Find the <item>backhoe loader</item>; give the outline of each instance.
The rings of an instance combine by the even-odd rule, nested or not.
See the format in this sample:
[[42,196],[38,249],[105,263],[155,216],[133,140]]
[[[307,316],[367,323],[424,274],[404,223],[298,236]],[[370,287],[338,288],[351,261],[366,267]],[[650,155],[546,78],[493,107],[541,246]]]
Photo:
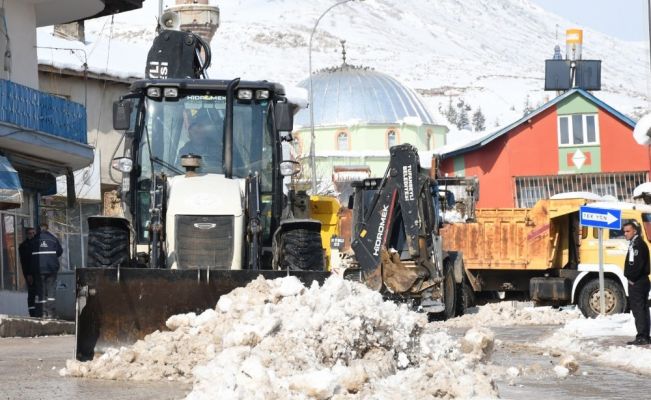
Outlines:
[[[190,32],[163,30],[155,39],[147,59],[146,78],[132,84],[129,92],[114,104],[114,129],[125,131],[124,156],[113,159],[113,166],[123,174],[120,192],[125,217],[89,217],[88,266],[76,270],[77,319],[76,354],[78,359],[86,360],[109,347],[129,344],[158,329],[164,329],[167,318],[177,313],[198,312],[214,307],[220,296],[247,284],[261,275],[269,279],[293,274],[308,285],[313,281],[323,282],[329,274],[325,269],[319,220],[294,216],[293,203],[305,203],[300,193],[286,192],[284,178],[295,173],[297,162],[283,160],[282,143],[291,139],[293,116],[298,106],[289,100],[282,85],[265,81],[219,80],[204,79],[210,56],[210,48],[201,38]],[[203,139],[191,146],[195,133]]]
[[352,248],[354,255],[353,261],[345,271],[344,276],[350,279],[358,279],[374,290],[378,290],[387,298],[411,304],[414,309],[426,312],[435,318],[450,318],[464,313],[461,289],[464,277],[462,252],[444,251],[439,229],[442,224],[438,185],[420,165],[417,150],[410,143],[391,147],[389,164],[383,178],[366,179],[353,184],[354,190],[350,205],[353,209]]

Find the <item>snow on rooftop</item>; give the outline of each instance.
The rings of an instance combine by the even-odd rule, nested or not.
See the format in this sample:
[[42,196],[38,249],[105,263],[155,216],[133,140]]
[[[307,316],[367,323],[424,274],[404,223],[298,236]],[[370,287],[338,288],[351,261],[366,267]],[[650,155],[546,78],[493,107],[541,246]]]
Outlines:
[[555,194],[549,198],[553,200],[570,199],[584,199],[596,201],[604,201],[603,197],[597,194],[590,192],[580,191],[575,192],[566,192]]
[[85,44],[79,41],[73,41],[53,36],[53,27],[46,27],[37,29],[38,63],[44,65],[48,65],[58,69],[69,69],[74,71],[83,72],[86,63],[88,72],[100,75],[104,74],[122,80],[129,80],[143,77],[147,48],[122,41],[116,40],[109,41],[102,37],[96,38]]
[[633,192],[633,197],[636,198],[640,197],[646,194],[649,195],[651,194],[651,182],[645,182],[635,188]]
[[589,207],[601,208],[605,209],[626,210],[637,210],[645,212],[651,212],[651,205],[630,203],[629,202],[609,201],[602,201],[600,202],[591,203]]
[[287,86],[285,88],[286,96],[289,102],[297,105],[299,108],[304,109],[308,107],[308,91],[303,88],[295,86]]

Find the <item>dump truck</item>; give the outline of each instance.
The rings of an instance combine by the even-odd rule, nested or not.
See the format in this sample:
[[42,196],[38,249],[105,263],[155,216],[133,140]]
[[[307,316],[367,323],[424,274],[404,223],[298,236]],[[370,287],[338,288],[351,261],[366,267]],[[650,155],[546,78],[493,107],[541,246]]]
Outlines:
[[[76,355],[79,360],[90,359],[107,348],[130,344],[156,330],[164,329],[167,318],[177,313],[198,312],[214,307],[220,296],[249,283],[260,276],[270,279],[293,274],[308,285],[313,281],[323,282],[329,275],[325,267],[321,229],[331,230],[328,213],[337,207],[330,202],[287,187],[287,179],[298,171],[299,163],[283,159],[283,144],[290,141],[294,114],[301,105],[288,97],[283,86],[274,82],[207,79],[205,73],[210,57],[210,47],[193,32],[162,30],[155,39],[148,55],[145,79],[134,82],[127,94],[114,104],[113,122],[115,129],[124,131],[124,154],[112,160],[113,167],[123,174],[119,191],[125,217],[96,216],[88,219],[89,230],[87,267],[76,269]],[[196,139],[199,145],[189,146]]]
[[[442,230],[443,243],[447,247],[463,251],[464,259],[466,301],[471,303],[475,294],[489,291],[526,293],[538,304],[564,305],[576,304],[585,316],[594,317],[600,314],[598,243],[598,230],[579,225],[579,208],[587,203],[592,207],[621,210],[623,223],[635,219],[642,227],[641,235],[648,244],[651,237],[651,206],[624,202],[604,202],[589,198],[574,196],[558,196],[558,198],[540,200],[531,208],[477,209],[473,222],[448,224]],[[623,273],[624,260],[628,246],[621,230],[605,229],[604,234],[604,259],[606,314],[626,312],[627,308],[628,285]]]

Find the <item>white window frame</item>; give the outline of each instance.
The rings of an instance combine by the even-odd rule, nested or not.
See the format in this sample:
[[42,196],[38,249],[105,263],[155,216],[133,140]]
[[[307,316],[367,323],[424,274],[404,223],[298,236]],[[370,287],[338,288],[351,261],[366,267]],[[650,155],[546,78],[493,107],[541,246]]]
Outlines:
[[[557,116],[557,138],[559,147],[570,147],[585,146],[600,145],[600,134],[598,114],[596,113],[585,113],[587,114],[570,114]],[[581,115],[583,123],[583,143],[579,143],[577,144],[573,143],[574,138],[573,131],[573,115]],[[589,142],[588,140],[587,117],[593,116],[595,121],[595,141]],[[565,144],[561,143],[561,119],[567,118],[568,124],[568,138],[570,142]]]
[[[341,131],[339,132],[338,132],[336,137],[337,143],[337,150],[340,151],[346,151],[350,150],[350,137],[348,133],[349,132]],[[345,137],[345,148],[341,149],[341,139]]]
[[[398,137],[397,133],[394,129],[390,129],[387,133],[386,137],[387,143],[387,148],[389,149],[393,146],[397,145],[398,143]],[[390,143],[391,141],[390,137],[393,136],[393,139],[394,143],[392,144]]]

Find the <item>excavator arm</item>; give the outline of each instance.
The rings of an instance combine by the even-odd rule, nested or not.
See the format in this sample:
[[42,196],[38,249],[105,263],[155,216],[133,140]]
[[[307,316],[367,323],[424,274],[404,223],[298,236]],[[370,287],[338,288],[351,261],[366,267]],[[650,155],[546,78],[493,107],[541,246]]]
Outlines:
[[374,191],[373,197],[368,205],[364,204],[363,196],[357,195],[354,211],[363,217],[355,219],[359,225],[353,228],[352,248],[361,271],[361,277],[365,284],[375,290],[380,290],[384,287],[393,293],[418,292],[441,279],[440,266],[436,265],[437,252],[433,248],[433,236],[437,231],[430,191],[431,181],[428,175],[421,171],[417,150],[410,143],[391,147],[389,164],[383,178],[379,180],[366,180],[355,189],[360,192]]

